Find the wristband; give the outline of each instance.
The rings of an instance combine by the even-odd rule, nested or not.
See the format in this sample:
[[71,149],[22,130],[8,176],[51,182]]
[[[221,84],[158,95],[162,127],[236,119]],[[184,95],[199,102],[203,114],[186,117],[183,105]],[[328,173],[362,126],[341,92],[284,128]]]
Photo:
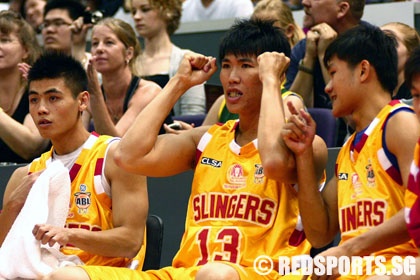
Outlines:
[[313,74],[313,70],[307,67],[303,64],[303,60],[304,59],[300,60],[298,68],[298,70],[306,73],[311,75]]

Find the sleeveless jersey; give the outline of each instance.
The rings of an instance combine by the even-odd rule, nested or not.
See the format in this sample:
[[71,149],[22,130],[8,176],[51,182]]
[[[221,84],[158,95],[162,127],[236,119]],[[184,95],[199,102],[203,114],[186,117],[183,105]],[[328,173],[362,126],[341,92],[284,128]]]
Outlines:
[[230,120],[222,126],[214,125],[203,135],[197,148],[197,165],[195,170],[191,193],[188,204],[186,220],[186,226],[179,250],[173,261],[173,267],[189,267],[202,265],[212,261],[223,261],[239,265],[243,267],[253,267],[254,260],[261,255],[270,256],[276,265],[280,256],[292,256],[309,253],[310,245],[305,237],[299,216],[298,209],[297,193],[293,185],[280,183],[265,177],[259,154],[256,140],[240,148],[235,142],[234,137],[238,121]]
[[405,195],[405,217],[408,231],[411,237],[414,241],[417,247],[420,248],[420,198],[419,200],[420,192],[420,174],[419,170],[420,162],[420,138],[416,144],[413,161],[411,165],[409,178],[408,182],[408,186]]
[[[394,156],[389,153],[384,145],[386,123],[390,116],[401,110],[412,110],[407,106],[396,100],[386,105],[366,129],[360,141],[354,145],[355,135],[354,133],[343,146],[336,161],[336,167],[339,219],[342,242],[359,235],[380,224],[394,215],[404,207],[404,196],[405,190],[399,169],[390,159]],[[373,255],[382,255],[390,257],[394,255],[416,255],[417,251],[412,241],[377,252]]]
[[[101,179],[104,174],[104,161],[108,146],[112,141],[117,139],[109,136],[97,136],[93,132],[85,143],[82,150],[76,160],[69,172],[71,181],[71,186],[68,216],[66,222],[66,227],[71,228],[79,228],[92,231],[98,231],[107,230],[113,228],[112,217],[112,200],[105,192]],[[124,267],[128,265],[130,259],[124,258],[106,257],[92,254],[75,247],[70,243],[60,249],[63,253],[69,255],[77,255],[85,264],[90,265],[113,266]],[[45,169],[52,160],[53,147],[50,151],[43,154],[31,163],[29,171],[34,172]]]

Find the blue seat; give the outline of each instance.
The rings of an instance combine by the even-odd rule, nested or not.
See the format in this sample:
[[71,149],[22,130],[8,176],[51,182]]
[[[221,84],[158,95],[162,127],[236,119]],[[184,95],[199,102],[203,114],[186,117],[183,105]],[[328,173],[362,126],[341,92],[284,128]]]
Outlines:
[[335,147],[337,143],[338,123],[337,118],[334,117],[331,109],[323,108],[308,108],[308,112],[309,112],[316,123],[316,134],[322,138],[325,142],[328,148]]

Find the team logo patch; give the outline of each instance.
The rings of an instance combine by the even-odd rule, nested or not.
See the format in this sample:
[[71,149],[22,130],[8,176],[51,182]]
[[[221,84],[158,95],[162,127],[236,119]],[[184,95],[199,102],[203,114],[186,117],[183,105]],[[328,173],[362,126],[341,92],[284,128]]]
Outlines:
[[259,184],[263,183],[264,175],[263,171],[263,167],[262,164],[255,164],[254,182],[254,183]]
[[91,194],[90,192],[86,192],[87,188],[87,186],[83,184],[81,184],[79,188],[80,190],[81,191],[74,194],[75,198],[75,203],[78,208],[78,213],[81,214],[87,214],[88,212],[88,208],[89,208],[91,204],[91,200],[90,198]]
[[367,172],[367,185],[370,187],[375,187],[376,185],[375,178],[374,169],[372,165],[371,161],[369,158],[367,166],[365,167]]
[[224,184],[224,188],[231,189],[235,189],[244,188],[246,185],[246,174],[244,174],[244,170],[242,166],[241,165],[236,163],[236,164],[231,165],[228,169],[227,174],[227,179],[229,183],[230,184]]
[[357,198],[357,196],[361,195],[363,191],[361,181],[360,183],[359,175],[357,173],[353,173],[351,179],[352,177],[352,184],[354,193],[352,194],[351,198],[353,199]]

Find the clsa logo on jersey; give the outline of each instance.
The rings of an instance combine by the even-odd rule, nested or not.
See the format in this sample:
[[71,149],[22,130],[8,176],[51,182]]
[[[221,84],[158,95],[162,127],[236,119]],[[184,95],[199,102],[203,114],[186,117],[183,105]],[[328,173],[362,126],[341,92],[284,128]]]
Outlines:
[[87,188],[88,187],[84,184],[81,184],[79,188],[80,190],[81,191],[74,194],[75,198],[75,203],[78,208],[78,213],[81,214],[87,214],[88,212],[88,208],[90,207],[91,203],[91,197],[90,199],[91,194],[90,192],[86,192]]
[[339,173],[338,175],[338,179],[341,180],[348,180],[348,173]]

